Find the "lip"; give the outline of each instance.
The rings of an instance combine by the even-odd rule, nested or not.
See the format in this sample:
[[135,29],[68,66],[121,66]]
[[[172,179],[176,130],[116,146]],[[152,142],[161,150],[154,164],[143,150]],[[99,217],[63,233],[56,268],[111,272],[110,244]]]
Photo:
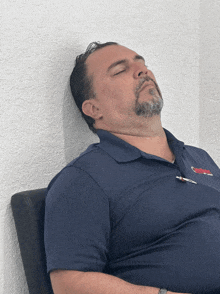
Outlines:
[[145,82],[142,86],[140,90],[140,92],[144,89],[149,86],[153,86],[155,85],[151,82]]

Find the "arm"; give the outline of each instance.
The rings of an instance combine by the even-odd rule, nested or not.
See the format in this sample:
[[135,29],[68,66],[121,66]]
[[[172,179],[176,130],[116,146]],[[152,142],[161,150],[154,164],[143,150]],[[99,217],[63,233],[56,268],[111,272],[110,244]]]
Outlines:
[[[127,282],[114,276],[102,273],[96,272],[85,272],[69,270],[55,270],[50,273],[50,277],[54,294],[116,294],[132,294],[130,293],[138,294],[159,294],[159,288],[144,286],[135,285]],[[169,291],[166,293],[168,294],[175,293]],[[179,292],[175,294],[180,294]]]

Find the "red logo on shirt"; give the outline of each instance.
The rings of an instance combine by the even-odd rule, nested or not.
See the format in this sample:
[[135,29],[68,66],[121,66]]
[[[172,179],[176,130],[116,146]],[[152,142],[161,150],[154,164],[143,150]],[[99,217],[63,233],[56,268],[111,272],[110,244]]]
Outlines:
[[197,168],[191,167],[194,172],[200,174],[204,174],[208,175],[213,176],[213,175],[210,170],[203,169],[201,168]]

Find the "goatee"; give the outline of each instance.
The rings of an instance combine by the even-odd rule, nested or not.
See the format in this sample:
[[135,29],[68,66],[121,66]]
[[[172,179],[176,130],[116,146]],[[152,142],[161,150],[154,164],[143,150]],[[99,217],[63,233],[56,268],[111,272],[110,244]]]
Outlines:
[[138,101],[139,96],[138,94],[136,98],[135,109],[134,108],[136,115],[146,117],[151,117],[155,115],[159,115],[160,114],[163,107],[163,100],[160,94],[155,89],[151,89],[150,88],[149,93],[152,97],[153,98],[149,101],[140,103]]

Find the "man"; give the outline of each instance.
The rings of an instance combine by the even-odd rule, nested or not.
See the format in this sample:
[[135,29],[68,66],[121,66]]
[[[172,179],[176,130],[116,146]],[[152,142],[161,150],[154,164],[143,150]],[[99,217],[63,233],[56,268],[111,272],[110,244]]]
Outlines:
[[212,294],[220,292],[220,170],[207,153],[201,149],[185,145],[162,127],[160,114],[163,106],[163,99],[154,75],[145,64],[144,58],[128,48],[111,42],[104,44],[92,43],[86,52],[78,57],[70,80],[72,92],[77,105],[91,130],[99,135],[100,143],[89,146],[87,150],[65,167],[50,183],[46,199],[45,224],[45,246],[47,258],[47,267],[55,294],[86,293],[124,294],[131,293],[141,294],[176,293]]

